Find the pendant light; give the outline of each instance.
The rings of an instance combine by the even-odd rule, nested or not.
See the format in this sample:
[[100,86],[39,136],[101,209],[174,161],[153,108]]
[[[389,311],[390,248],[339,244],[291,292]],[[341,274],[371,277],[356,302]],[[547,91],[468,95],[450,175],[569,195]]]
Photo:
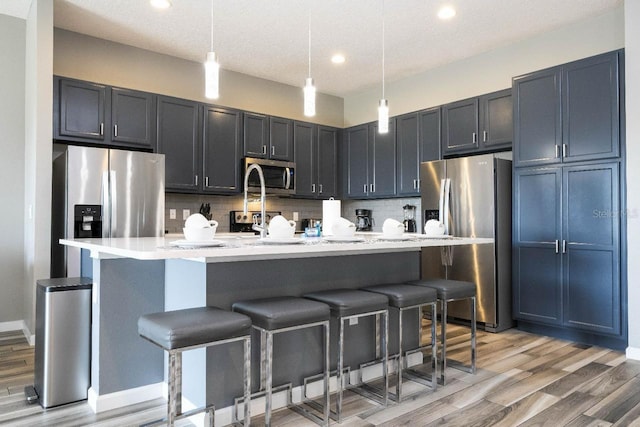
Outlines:
[[384,4],[384,0],[382,0],[382,99],[380,99],[378,109],[378,131],[380,134],[384,134],[388,133],[389,125],[389,113],[388,102],[385,98],[385,22],[384,15],[385,11]]
[[217,99],[219,96],[219,72],[220,66],[217,60],[216,54],[213,50],[213,0],[211,0],[211,50],[207,53],[205,65],[205,97],[211,99]]
[[315,116],[316,112],[315,104],[316,94],[316,89],[313,83],[313,80],[311,76],[311,2],[309,2],[308,21],[308,77],[306,78],[305,85],[303,90],[304,100],[304,116],[310,117]]

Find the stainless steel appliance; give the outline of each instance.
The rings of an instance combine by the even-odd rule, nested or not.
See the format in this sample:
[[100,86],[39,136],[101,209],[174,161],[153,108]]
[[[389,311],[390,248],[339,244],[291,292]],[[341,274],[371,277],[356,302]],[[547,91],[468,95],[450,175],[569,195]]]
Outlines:
[[55,145],[56,156],[53,163],[51,277],[70,277],[86,275],[81,273],[81,253],[79,249],[58,244],[59,238],[114,237],[151,237],[164,235],[164,176],[165,172],[164,155],[149,153],[89,147]]
[[371,231],[373,223],[372,215],[372,211],[367,209],[356,209],[355,213],[356,215],[356,231]]
[[[230,211],[230,232],[250,232],[260,234],[252,229],[253,224],[261,224],[261,211],[250,211],[245,215],[243,211]],[[265,223],[268,224],[271,218],[282,213],[275,211],[267,211],[266,216]]]
[[43,408],[47,408],[86,399],[90,381],[91,302],[92,282],[89,278],[61,278],[55,279],[38,280],[36,295],[36,341],[34,362],[34,389],[38,400]]
[[[428,219],[438,219],[445,224],[445,234],[461,237],[478,237],[493,238],[495,243],[422,249],[422,279],[441,278],[470,281],[476,284],[478,297],[477,318],[487,330],[496,332],[511,327],[513,323],[511,315],[511,178],[512,174],[511,161],[490,154],[422,163],[420,168],[422,208],[424,212],[422,227]],[[449,313],[451,317],[469,320],[468,302],[457,302],[450,305]]]
[[[259,165],[263,173],[265,184],[265,190],[267,194],[291,195],[295,195],[295,163],[291,162],[246,157],[245,160],[245,174],[249,167],[253,164]],[[249,192],[260,193],[261,189],[260,186],[259,175],[256,173],[249,174],[246,189]]]

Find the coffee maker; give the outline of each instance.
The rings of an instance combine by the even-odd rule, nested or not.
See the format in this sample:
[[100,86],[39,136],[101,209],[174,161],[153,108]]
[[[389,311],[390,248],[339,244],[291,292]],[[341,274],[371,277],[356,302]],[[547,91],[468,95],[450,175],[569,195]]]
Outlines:
[[416,232],[416,206],[412,205],[403,205],[404,223],[404,228],[405,232]]
[[356,223],[356,231],[372,231],[372,211],[367,209],[356,209],[355,213],[357,218]]

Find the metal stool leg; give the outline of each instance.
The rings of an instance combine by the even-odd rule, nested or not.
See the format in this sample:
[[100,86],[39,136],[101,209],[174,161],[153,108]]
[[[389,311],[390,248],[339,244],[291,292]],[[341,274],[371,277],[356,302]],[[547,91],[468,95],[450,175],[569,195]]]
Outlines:
[[383,353],[382,355],[383,359],[382,363],[383,367],[383,383],[384,381],[383,390],[383,405],[384,407],[388,406],[388,332],[389,316],[388,311],[382,314],[383,323],[382,340],[382,349]]
[[471,320],[472,318],[471,325],[471,373],[476,374],[476,298],[475,296],[471,298]]
[[324,356],[325,360],[324,377],[324,396],[323,419],[327,426],[329,425],[330,409],[330,393],[329,389],[330,369],[330,325],[329,321],[324,323]]
[[266,349],[265,390],[265,427],[271,427],[272,400],[272,374],[273,352],[273,334],[270,332],[266,332]]
[[[399,344],[398,351],[398,358],[396,370],[397,383],[396,388],[396,394],[398,402],[402,401],[402,389],[404,364],[403,341],[403,310],[399,308],[398,313],[399,317],[398,340]],[[420,310],[417,311],[420,312]]]
[[437,334],[437,301],[431,304],[430,304],[432,313],[431,330],[431,367],[432,365],[431,381],[434,392],[437,388],[438,363]]
[[337,422],[341,424],[342,410],[342,404],[344,384],[343,374],[344,358],[344,322],[346,321],[339,317],[338,320],[340,325],[339,330],[339,334],[337,370],[337,385],[336,410]]
[[250,411],[251,378],[250,372],[251,362],[251,338],[249,337],[244,340],[244,366],[243,370],[244,380],[244,400],[245,404],[244,411],[244,427],[250,427],[250,420],[251,416]]
[[181,385],[182,375],[182,355],[180,351],[169,351],[169,376],[168,383],[169,381],[168,400],[168,414],[167,423],[170,427],[174,426],[177,416],[182,412],[181,407],[182,389]]
[[445,300],[441,300],[442,307],[441,332],[442,357],[440,365],[440,382],[442,385],[446,385],[445,372],[447,367],[446,344],[446,337],[447,315],[447,303]]

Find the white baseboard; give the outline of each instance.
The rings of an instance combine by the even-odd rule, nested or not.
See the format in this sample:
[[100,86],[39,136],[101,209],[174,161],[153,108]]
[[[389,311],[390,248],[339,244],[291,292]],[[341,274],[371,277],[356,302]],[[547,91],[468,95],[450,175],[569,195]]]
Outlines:
[[626,351],[626,355],[627,359],[636,360],[640,360],[640,348],[636,347],[627,347]]
[[96,391],[91,387],[88,391],[88,404],[94,413],[98,413],[142,402],[164,397],[163,390],[167,390],[164,382],[153,384],[102,395],[97,395]]
[[0,332],[18,331],[22,331],[30,346],[35,345],[35,335],[32,335],[26,325],[25,320],[16,320],[18,321],[0,322]]

